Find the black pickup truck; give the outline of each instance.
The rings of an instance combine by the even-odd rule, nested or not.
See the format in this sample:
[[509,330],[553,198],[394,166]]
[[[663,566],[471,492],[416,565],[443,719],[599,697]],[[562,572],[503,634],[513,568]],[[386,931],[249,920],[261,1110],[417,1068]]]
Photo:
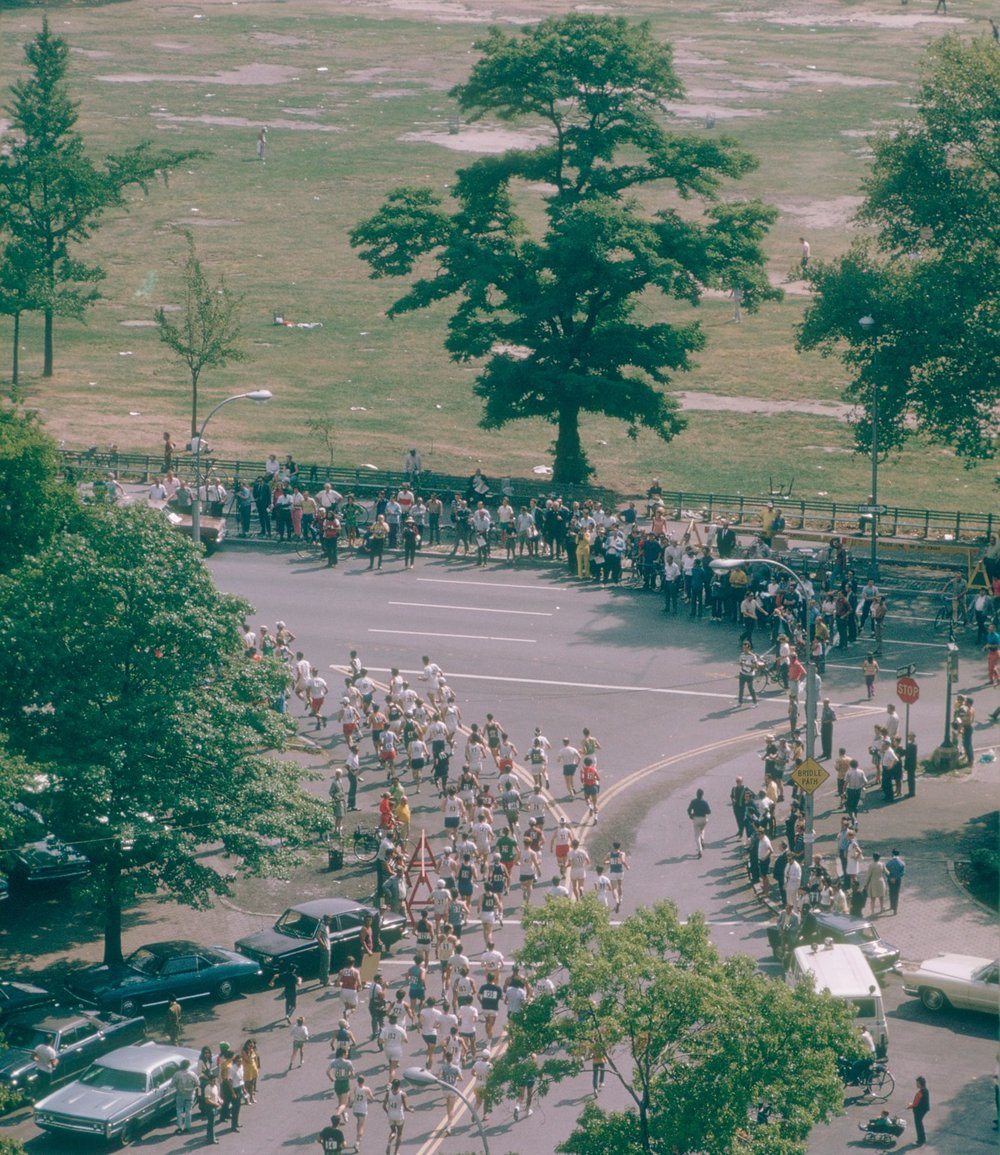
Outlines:
[[[33,1100],[47,1094],[52,1086],[75,1077],[95,1059],[113,1050],[142,1040],[147,1033],[144,1017],[127,1018],[113,1013],[60,1012],[53,1008],[43,1008],[11,1019],[3,1027],[4,1049],[0,1050],[0,1082],[13,1093],[16,1101]],[[50,1047],[55,1052],[56,1066],[50,1074],[41,1069],[34,1057],[40,1046]]]

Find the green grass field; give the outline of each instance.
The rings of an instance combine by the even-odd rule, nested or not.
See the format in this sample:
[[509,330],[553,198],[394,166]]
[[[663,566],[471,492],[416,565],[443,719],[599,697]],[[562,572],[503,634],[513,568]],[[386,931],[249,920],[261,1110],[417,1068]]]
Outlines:
[[[88,250],[109,271],[103,297],[86,324],[57,323],[55,379],[42,381],[40,324],[29,317],[22,328],[22,394],[60,440],[155,452],[163,430],[185,434],[190,388],[150,326],[154,308],[174,300],[187,227],[207,268],[243,293],[249,362],[202,378],[202,409],[233,391],[266,386],[276,397],[265,410],[232,405],[213,422],[211,440],[222,457],[292,452],[301,460],[325,460],[325,449],[304,427],[311,415],[335,419],[336,464],[399,468],[406,447],[417,444],[435,470],[525,474],[546,461],[552,430],[540,423],[517,423],[496,434],[479,430],[473,367],[451,364],[442,349],[446,307],[390,322],[383,315],[402,285],[371,280],[346,240],[351,227],[376,208],[387,190],[404,181],[446,190],[457,168],[475,158],[485,136],[479,126],[450,136],[448,88],[468,74],[476,36],[493,20],[510,24],[572,9],[554,2],[495,4],[487,0],[260,0],[129,0],[105,6],[50,5],[49,21],[73,48],[72,87],[81,102],[81,126],[93,151],[113,150],[145,137],[210,154],[104,225]],[[729,195],[761,195],[782,209],[768,246],[772,278],[782,282],[798,258],[797,237],[808,235],[815,257],[833,256],[846,246],[865,168],[866,134],[906,112],[922,47],[948,28],[979,35],[990,10],[983,0],[950,6],[948,19],[933,18],[931,0],[787,4],[770,12],[720,0],[696,0],[679,11],[635,0],[600,7],[650,22],[673,46],[689,100],[676,110],[682,131],[732,134],[760,158],[760,169]],[[587,419],[583,432],[602,484],[635,492],[657,474],[665,486],[753,494],[794,477],[797,496],[865,497],[869,464],[850,453],[850,429],[830,417],[692,411],[687,431],[667,447],[646,433],[632,443],[621,424]],[[838,400],[844,381],[840,363],[794,353],[794,330],[806,301],[795,284],[785,301],[736,326],[729,301],[706,300],[698,311],[709,341],[694,371],[675,380],[674,388],[777,401]],[[942,448],[914,447],[880,472],[881,499],[891,503],[984,511],[993,505],[994,468],[967,472]],[[39,9],[6,9],[0,18],[0,75],[7,83],[23,70],[23,45],[42,23]],[[9,373],[9,322],[0,322],[0,380]],[[270,126],[266,165],[256,161],[253,147],[260,124]],[[312,332],[273,326],[276,311],[295,321],[323,322]]]

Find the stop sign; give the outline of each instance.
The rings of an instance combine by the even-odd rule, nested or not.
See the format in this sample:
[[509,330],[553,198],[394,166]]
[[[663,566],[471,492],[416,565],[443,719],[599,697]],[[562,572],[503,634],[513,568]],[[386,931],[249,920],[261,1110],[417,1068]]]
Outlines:
[[915,679],[908,677],[903,677],[898,680],[896,686],[897,697],[904,703],[915,703],[919,698],[919,686]]

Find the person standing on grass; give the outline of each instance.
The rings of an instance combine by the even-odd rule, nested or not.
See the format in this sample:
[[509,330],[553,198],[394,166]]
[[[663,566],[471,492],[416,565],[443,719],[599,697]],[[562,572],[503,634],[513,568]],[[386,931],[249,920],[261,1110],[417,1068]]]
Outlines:
[[862,664],[862,672],[865,682],[868,700],[872,700],[875,695],[875,682],[880,669],[879,665],[873,653],[868,653]]

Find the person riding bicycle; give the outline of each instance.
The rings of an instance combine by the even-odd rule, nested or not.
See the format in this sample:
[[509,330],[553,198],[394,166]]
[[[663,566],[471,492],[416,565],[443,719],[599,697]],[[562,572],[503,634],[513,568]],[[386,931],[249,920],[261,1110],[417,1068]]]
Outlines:
[[957,574],[946,583],[944,594],[947,605],[950,600],[951,619],[953,624],[960,620],[964,623],[966,616],[966,606],[967,584],[966,580],[961,574]]

